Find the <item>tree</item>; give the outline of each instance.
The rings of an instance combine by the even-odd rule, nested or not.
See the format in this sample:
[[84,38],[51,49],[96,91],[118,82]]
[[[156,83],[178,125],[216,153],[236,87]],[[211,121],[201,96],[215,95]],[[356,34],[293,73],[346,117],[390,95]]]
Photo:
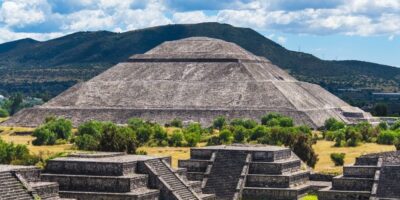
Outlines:
[[183,126],[182,120],[181,120],[177,118],[176,118],[172,120],[170,124],[172,127],[182,128]]
[[234,137],[234,142],[239,143],[245,142],[247,135],[247,130],[242,126],[236,126],[234,129],[233,133]]
[[334,118],[330,118],[326,120],[324,124],[325,130],[334,131],[341,129],[345,127],[345,124],[344,123],[339,121]]
[[374,106],[373,111],[374,111],[373,113],[377,116],[387,116],[387,111],[388,109],[387,104],[383,103],[378,103]]
[[182,146],[184,138],[184,136],[181,130],[174,130],[171,135],[169,139],[169,145],[171,146],[178,147]]
[[261,138],[267,136],[268,132],[267,128],[265,126],[259,125],[257,126],[253,129],[252,129],[250,137],[251,140],[258,140],[256,139]]
[[134,132],[131,128],[127,127],[120,127],[112,123],[106,123],[103,127],[103,132],[102,136],[100,140],[99,149],[100,151],[123,152],[131,153],[131,154],[135,153],[138,145],[138,141],[136,140],[136,136]]
[[38,127],[40,128],[35,129],[32,135],[32,136],[36,137],[32,142],[33,145],[54,145],[57,139],[57,137],[56,133],[55,133],[46,127],[44,126]]
[[22,107],[21,104],[22,106],[23,101],[23,97],[22,93],[13,93],[9,99],[8,107],[9,111],[10,114],[12,115],[19,111]]
[[93,151],[98,150],[99,146],[100,139],[102,135],[103,129],[103,123],[98,121],[92,120],[94,121],[89,121],[82,124],[78,127],[77,137],[75,139],[75,145],[81,150],[88,150]]
[[226,121],[225,117],[221,116],[217,117],[216,119],[214,119],[213,123],[213,127],[216,129],[220,130],[226,125]]
[[294,125],[293,119],[288,117],[281,117],[279,120],[279,125],[282,127],[293,127]]
[[229,144],[231,143],[233,139],[232,132],[227,129],[222,130],[219,134],[219,138],[221,143],[222,142],[224,144]]
[[272,112],[273,113],[269,113],[261,117],[261,124],[264,125],[268,125],[268,122],[273,119],[278,119],[282,117],[282,115],[281,114]]
[[316,167],[315,166],[318,160],[318,155],[317,155],[312,147],[312,143],[309,138],[305,135],[300,135],[297,139],[292,148],[294,153],[302,160],[312,167]]
[[8,111],[2,108],[0,108],[0,118],[4,118],[9,116],[9,115]]
[[137,128],[137,139],[139,143],[139,144],[143,145],[147,143],[150,139],[153,134],[153,130],[149,127],[144,126]]
[[[167,133],[164,129],[164,128],[157,124],[153,128],[154,135],[153,136],[155,140],[156,140],[158,145],[161,145],[167,141],[168,137]],[[166,143],[165,145],[167,145]]]
[[330,156],[331,160],[334,162],[335,166],[343,166],[344,164],[344,159],[346,154],[344,153],[331,153]]

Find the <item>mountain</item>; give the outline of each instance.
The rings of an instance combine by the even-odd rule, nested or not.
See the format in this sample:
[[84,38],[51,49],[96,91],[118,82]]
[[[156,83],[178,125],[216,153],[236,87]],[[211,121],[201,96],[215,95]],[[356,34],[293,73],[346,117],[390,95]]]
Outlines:
[[235,27],[227,24],[213,23],[202,23],[198,24],[167,25],[120,33],[116,33],[104,31],[90,32],[79,32],[55,39],[43,42],[27,39],[0,44],[0,93],[9,93],[19,91],[29,95],[42,94],[56,95],[77,82],[89,79],[115,64],[126,59],[133,54],[141,54],[163,42],[196,36],[203,36],[216,38],[235,43],[256,55],[265,57],[288,72],[295,77],[300,80],[319,84],[329,90],[334,92],[341,88],[366,88],[383,91],[398,91],[400,86],[400,68],[360,61],[332,61],[322,60],[310,54],[288,50],[251,29]]

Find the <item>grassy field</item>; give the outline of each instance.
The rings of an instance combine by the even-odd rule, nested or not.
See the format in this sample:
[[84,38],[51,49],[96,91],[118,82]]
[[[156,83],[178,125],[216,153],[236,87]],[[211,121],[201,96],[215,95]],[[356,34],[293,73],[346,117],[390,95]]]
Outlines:
[[331,173],[342,173],[342,167],[335,167],[333,163],[330,158],[330,153],[346,153],[345,161],[345,165],[353,164],[355,162],[355,158],[361,155],[369,153],[374,153],[378,152],[391,151],[395,150],[394,145],[381,145],[374,143],[366,143],[356,147],[333,147],[334,142],[330,141],[320,140],[313,147],[316,152],[319,156],[319,160],[314,170],[318,172]]
[[317,195],[311,194],[309,195],[308,195],[300,199],[301,200],[318,200]]
[[39,154],[40,152],[53,153],[65,152],[74,151],[71,144],[56,145],[48,146],[33,146],[32,143],[33,137],[29,135],[15,135],[15,132],[27,132],[35,130],[32,128],[12,127],[14,128],[6,127],[0,127],[0,130],[3,130],[0,135],[3,140],[7,142],[12,142],[16,144],[23,144],[27,145],[30,150],[33,154]]
[[6,118],[0,118],[0,123],[8,119]]
[[[319,160],[315,168],[315,171],[320,172],[338,174],[342,172],[342,167],[335,167],[333,163],[330,159],[330,154],[335,152],[338,153],[346,153],[345,166],[354,163],[356,157],[364,154],[377,152],[390,151],[395,150],[394,145],[381,145],[373,143],[369,143],[363,144],[357,147],[333,147],[334,142],[328,141],[320,140],[313,147],[319,156]],[[33,131],[33,128],[22,128],[16,127],[12,128],[8,127],[0,127],[3,131],[0,135],[2,139],[8,142],[13,142],[16,144],[26,144],[33,154],[37,154],[41,152],[47,152],[52,153],[76,151],[71,144],[47,146],[35,146],[31,145],[33,137],[29,135],[15,135],[15,132],[28,131]],[[167,156],[172,156],[172,163],[173,167],[177,167],[177,159],[188,159],[190,156],[190,147],[140,147],[139,150],[146,151],[148,155]],[[171,133],[174,128],[167,128],[167,132]],[[203,146],[206,144],[202,143],[198,146]]]

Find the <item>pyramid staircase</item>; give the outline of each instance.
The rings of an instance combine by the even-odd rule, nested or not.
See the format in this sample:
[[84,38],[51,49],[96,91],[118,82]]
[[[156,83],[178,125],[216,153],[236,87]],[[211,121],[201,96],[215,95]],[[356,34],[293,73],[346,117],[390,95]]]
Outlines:
[[283,148],[268,150],[251,150],[251,148],[235,148],[231,149],[214,147],[209,149],[205,149],[197,148],[191,149],[191,159],[187,160],[179,160],[178,166],[187,169],[187,176],[189,180],[203,180],[203,185],[202,190],[206,193],[215,193],[218,199],[247,199],[256,200],[261,199],[288,200],[294,200],[298,198],[309,191],[310,187],[309,182],[309,172],[300,168],[302,164],[298,157],[293,154],[290,149]]
[[164,187],[169,188],[169,191],[172,191],[172,196],[178,199],[186,200],[209,199],[213,199],[213,195],[201,195],[197,194],[193,188],[192,188],[188,182],[185,182],[183,178],[181,177],[162,160],[158,159],[154,159],[145,162],[145,164],[151,171],[152,169]]
[[12,172],[8,171],[4,171],[6,172],[0,172],[0,199],[3,200],[32,200],[33,198],[32,194],[27,191],[26,189],[18,179],[14,176]]
[[380,172],[380,168],[382,164],[382,160],[380,158],[358,157],[354,166],[343,166],[343,174],[333,178],[332,183],[332,187],[325,188],[318,191],[318,198],[321,200],[348,200],[352,199],[359,200],[366,200],[373,199],[376,194],[377,186]]

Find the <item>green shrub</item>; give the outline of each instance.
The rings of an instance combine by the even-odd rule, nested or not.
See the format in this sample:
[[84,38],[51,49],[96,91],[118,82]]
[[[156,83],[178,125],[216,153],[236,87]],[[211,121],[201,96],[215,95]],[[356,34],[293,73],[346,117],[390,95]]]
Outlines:
[[55,133],[46,127],[44,126],[40,126],[39,128],[35,129],[32,135],[32,136],[36,137],[32,142],[33,145],[54,145],[57,139],[57,137],[56,133]]
[[234,138],[234,142],[238,143],[242,143],[246,141],[247,136],[247,132],[246,128],[245,128],[242,126],[236,126],[235,128],[234,126],[233,134]]
[[146,121],[145,123],[142,119],[138,118],[130,118],[128,121],[128,125],[132,130],[136,131],[140,128],[145,126],[146,125]]
[[150,127],[144,126],[140,127],[139,127],[136,132],[137,136],[137,141],[138,139],[139,144],[143,145],[147,143],[150,139],[153,134],[153,130]]
[[186,132],[185,134],[184,132],[184,137],[186,141],[188,146],[191,147],[196,147],[198,142],[200,141],[201,137],[200,135],[194,132]]
[[0,138],[0,164],[5,164],[26,165],[33,165],[37,163],[38,159],[34,156],[29,154],[29,151],[26,145],[16,145],[12,143],[8,143],[4,141]]
[[362,140],[362,136],[361,134],[356,128],[352,127],[347,127],[345,132],[346,144],[348,146],[354,147],[359,145],[360,141]]
[[282,127],[293,127],[294,125],[293,119],[288,117],[281,117],[279,120],[279,125]]
[[153,128],[154,135],[153,136],[156,141],[158,145],[163,146],[165,146],[162,144],[168,140],[168,136],[166,130],[165,132],[164,128],[158,125],[155,125]]
[[170,124],[173,128],[174,127],[182,128],[183,126],[182,120],[181,120],[177,118],[173,119],[170,123]]
[[268,122],[273,119],[278,119],[282,117],[282,115],[281,114],[272,112],[273,113],[269,113],[261,117],[261,124],[264,125],[268,125]]
[[214,119],[213,123],[213,127],[216,129],[220,130],[226,125],[226,121],[225,117],[221,116],[217,117],[216,119]]
[[330,156],[331,160],[334,162],[335,166],[343,166],[344,164],[344,159],[346,154],[344,153],[331,153]]
[[337,120],[334,118],[330,118],[326,120],[324,124],[325,129],[331,131],[335,131],[341,129],[343,129],[345,127],[345,123],[342,122]]
[[338,130],[334,132],[334,138],[335,142],[334,146],[336,147],[340,147],[344,146],[346,137],[345,138],[345,134],[343,130]]
[[63,118],[61,118],[47,117],[44,124],[35,129],[34,133],[33,131],[33,136],[37,138],[32,142],[35,145],[53,145],[55,144],[57,139],[60,139],[68,141],[70,138],[72,134],[72,122]]
[[81,150],[85,150],[94,151],[98,149],[101,136],[102,136],[103,128],[104,123],[102,122],[97,121],[93,120],[94,121],[89,121],[82,124],[78,127],[77,137],[74,140],[75,145]]
[[171,135],[169,139],[169,144],[170,146],[179,147],[183,145],[184,137],[184,136],[181,130],[174,130]]
[[307,135],[303,134],[299,134],[296,139],[294,143],[291,147],[294,153],[302,160],[307,163],[307,165],[311,167],[315,167],[315,166],[318,161],[318,155],[317,155],[312,147],[312,140]]
[[391,130],[385,130],[387,131],[383,131],[378,135],[377,142],[379,144],[393,144],[393,143],[396,139],[399,134],[398,132]]
[[207,146],[214,145],[221,145],[222,143],[220,140],[219,136],[214,136],[210,137],[207,141]]
[[268,130],[265,126],[259,125],[257,126],[251,130],[250,136],[250,140],[258,140],[256,139],[261,138],[267,136],[268,132]]
[[233,140],[233,136],[232,132],[227,129],[222,130],[219,134],[219,138],[221,143],[226,144],[230,144]]
[[378,127],[382,130],[388,130],[389,128],[389,126],[387,122],[382,121],[382,122],[379,123]]
[[7,110],[0,108],[0,118],[4,118],[9,116],[9,114]]
[[106,123],[103,127],[103,133],[101,137],[98,150],[102,151],[117,152],[126,152],[132,154],[136,153],[136,151],[138,144],[135,133],[131,128],[127,127],[120,127],[112,123]]
[[400,120],[398,120],[390,126],[390,129],[393,130],[400,130]]

